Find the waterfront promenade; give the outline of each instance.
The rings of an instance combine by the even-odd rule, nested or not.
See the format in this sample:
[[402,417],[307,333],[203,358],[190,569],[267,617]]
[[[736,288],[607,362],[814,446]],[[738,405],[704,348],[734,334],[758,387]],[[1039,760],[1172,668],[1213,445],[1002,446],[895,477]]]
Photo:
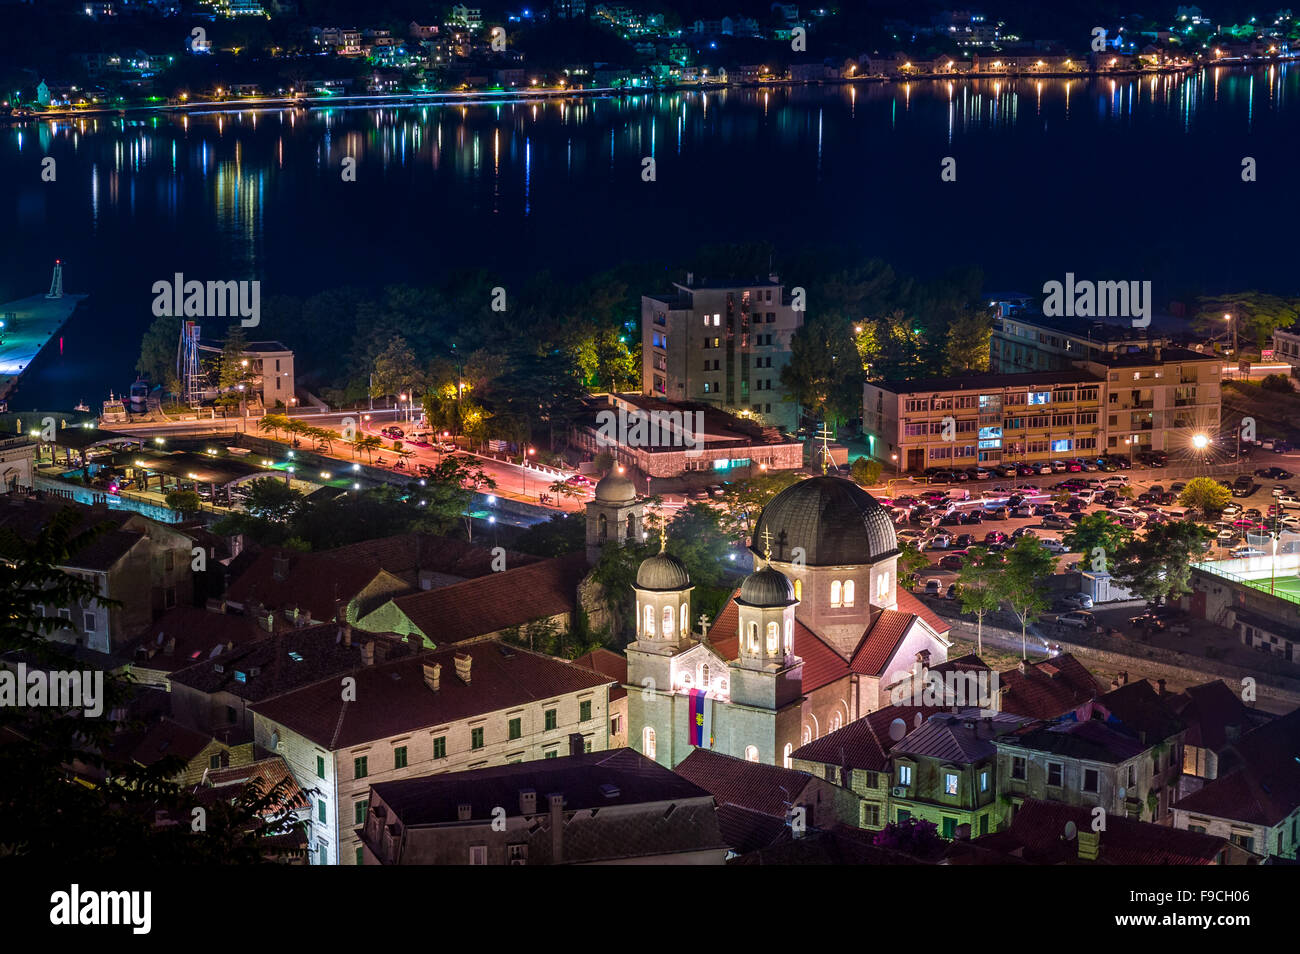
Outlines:
[[60,298],[51,299],[42,294],[0,304],[0,320],[5,324],[0,330],[0,400],[7,397],[32,361],[58,333],[86,295],[66,294]]

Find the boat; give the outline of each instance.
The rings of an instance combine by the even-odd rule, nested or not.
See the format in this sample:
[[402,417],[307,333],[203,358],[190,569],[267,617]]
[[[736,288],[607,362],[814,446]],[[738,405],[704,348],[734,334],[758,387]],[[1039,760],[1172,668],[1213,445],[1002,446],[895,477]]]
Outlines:
[[135,413],[144,413],[147,409],[149,386],[148,381],[139,376],[130,388],[129,395],[131,411]]
[[90,409],[88,405],[83,401],[82,401],[75,405],[73,410],[77,412],[85,413],[89,413]]
[[110,399],[104,401],[102,405],[101,423],[120,423],[128,420],[125,402],[110,392]]

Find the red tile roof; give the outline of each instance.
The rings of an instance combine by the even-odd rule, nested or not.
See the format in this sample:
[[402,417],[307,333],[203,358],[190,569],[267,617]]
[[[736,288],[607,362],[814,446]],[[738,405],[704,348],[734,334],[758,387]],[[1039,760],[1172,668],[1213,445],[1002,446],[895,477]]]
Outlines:
[[438,645],[472,639],[544,618],[575,612],[577,608],[577,587],[589,570],[585,553],[579,552],[495,573],[451,585],[396,598],[393,603],[422,633]]
[[[457,539],[425,533],[415,532],[361,542],[321,552],[328,556],[350,562],[376,565],[412,584],[416,584],[420,573],[434,573],[462,579],[473,579],[493,572],[493,548]],[[538,562],[543,558],[514,551],[505,551],[506,567],[516,568]]]
[[213,741],[211,737],[190,729],[169,719],[164,719],[150,728],[130,752],[131,760],[148,767],[164,757],[179,756],[187,762],[199,755],[208,744]]
[[695,748],[675,769],[676,773],[714,795],[718,803],[738,806],[773,817],[785,818],[803,791],[813,780],[813,776],[798,771],[732,757],[706,749]]
[[308,807],[311,803],[294,778],[283,758],[274,756],[242,766],[206,771],[202,782],[194,787],[195,793],[208,798],[219,797],[228,799],[233,792],[241,792],[253,782],[257,782],[260,795],[264,797],[278,785],[283,785],[282,795],[276,799],[271,811],[281,808],[296,809]]
[[[356,702],[342,702],[338,679],[330,679],[254,704],[253,711],[331,750],[335,750],[463,720],[488,713],[609,684],[613,680],[560,660],[492,640],[450,649],[429,652],[379,665],[354,669],[348,674],[356,678]],[[467,653],[472,659],[469,685],[457,678],[454,655]],[[441,664],[440,690],[436,693],[425,684],[423,666]]]
[[1042,719],[1054,719],[1097,697],[1100,688],[1097,681],[1088,670],[1071,655],[1067,653],[1052,657],[1048,665],[1055,675],[1043,669],[1043,663],[1023,663],[1024,672],[1019,667],[999,673],[1000,711]]
[[626,696],[625,685],[627,681],[628,664],[625,656],[607,649],[600,648],[571,660],[572,664],[584,667],[616,681],[618,685],[610,689],[609,700],[613,702]]
[[[166,672],[171,672],[211,658],[214,649],[219,646],[242,645],[267,635],[251,617],[206,611],[195,607],[178,606],[167,611],[153,623],[137,647],[135,661],[142,668]],[[168,643],[174,639],[174,644],[168,652]]]
[[1229,743],[1229,728],[1234,726],[1238,736],[1250,730],[1254,723],[1248,710],[1239,696],[1221,680],[1214,680],[1207,683],[1190,687],[1173,699],[1171,704],[1188,726],[1184,741],[1188,745],[1204,748],[1217,752]]
[[850,662],[850,671],[861,675],[880,676],[892,658],[916,618],[914,614],[883,609],[864,635]]
[[[849,674],[849,663],[796,617],[793,632],[794,654],[803,659],[802,690],[807,693],[835,682]],[[739,657],[738,608],[734,600],[739,594],[738,588],[730,596],[709,631],[709,642],[715,651],[728,662]]]
[[1290,816],[1300,804],[1300,708],[1248,733],[1228,749],[1237,767],[1208,783],[1198,791],[1178,801],[1174,807],[1180,810],[1251,824],[1274,826]]
[[1016,809],[1008,830],[974,839],[973,845],[1013,854],[1035,864],[1173,865],[1212,865],[1229,844],[1224,838],[1133,820],[1113,813],[1106,820],[1106,829],[1100,833],[1098,856],[1095,861],[1080,859],[1078,835],[1067,841],[1064,837],[1066,823],[1073,822],[1077,831],[1086,833],[1092,831],[1092,808],[1028,799]]
[[933,630],[940,636],[946,636],[950,631],[951,627],[946,621],[931,610],[927,605],[908,590],[902,587],[896,587],[896,606],[898,611],[918,615]]
[[[339,606],[347,604],[384,571],[378,564],[370,562],[354,562],[330,556],[330,552],[306,553],[278,548],[269,548],[258,555],[257,560],[228,587],[226,600],[248,609],[255,601],[272,610],[295,608],[309,614],[314,622],[335,621]],[[277,579],[275,574],[276,560],[280,555],[288,558],[288,567],[283,579]]]

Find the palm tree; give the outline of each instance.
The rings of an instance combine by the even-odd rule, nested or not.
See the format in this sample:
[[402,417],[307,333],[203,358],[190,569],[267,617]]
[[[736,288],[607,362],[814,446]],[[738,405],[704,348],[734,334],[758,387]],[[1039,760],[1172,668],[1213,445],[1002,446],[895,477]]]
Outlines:
[[365,451],[369,463],[373,461],[373,451],[382,447],[383,443],[382,439],[376,435],[368,435],[359,439],[354,442],[354,446],[357,451]]
[[268,413],[261,418],[258,425],[259,429],[263,432],[273,432],[278,439],[280,431],[286,429],[290,423],[290,419],[285,415],[272,413]]

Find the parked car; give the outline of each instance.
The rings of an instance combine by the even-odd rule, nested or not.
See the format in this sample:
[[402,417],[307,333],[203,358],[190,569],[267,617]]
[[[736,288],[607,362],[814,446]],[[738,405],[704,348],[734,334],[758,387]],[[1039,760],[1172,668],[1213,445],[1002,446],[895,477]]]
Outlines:
[[1094,606],[1092,597],[1084,592],[1066,594],[1060,597],[1059,601],[1077,610],[1085,610],[1090,609]]
[[1042,518],[1041,522],[1044,527],[1056,529],[1070,529],[1072,525],[1070,520],[1066,516],[1059,514],[1054,513],[1046,515]]
[[948,600],[956,600],[958,597],[958,585],[954,582],[947,587],[945,594],[945,598]]
[[938,596],[941,592],[941,584],[939,579],[932,578],[926,581],[924,591],[926,595]]
[[1064,626],[1081,630],[1092,630],[1096,628],[1095,617],[1089,612],[1082,610],[1077,610],[1062,614],[1057,620],[1058,624]]
[[951,541],[950,537],[944,534],[937,534],[931,538],[925,545],[924,549],[929,550],[945,550],[949,549]]
[[976,541],[975,537],[969,533],[963,533],[955,536],[953,543],[955,548],[965,548],[975,545]]
[[1275,480],[1288,480],[1294,478],[1294,474],[1278,466],[1272,466],[1258,469],[1254,472],[1255,476]]
[[1000,544],[1005,543],[1007,539],[1007,535],[1001,531],[994,530],[987,533],[984,538],[985,545],[992,544]]
[[1261,549],[1248,546],[1241,546],[1230,551],[1229,556],[1234,559],[1239,559],[1266,556],[1265,552]]
[[1042,546],[1050,552],[1054,554],[1062,554],[1068,552],[1068,550],[1061,540],[1050,537],[1043,537],[1038,539]]
[[1300,497],[1293,491],[1288,491],[1278,496],[1278,504],[1284,507],[1296,506],[1300,506]]
[[1026,536],[1031,537],[1037,537],[1037,532],[1031,527],[1027,526],[1023,526],[1011,532],[1011,539],[1018,539]]
[[392,439],[399,439],[405,437],[404,432],[401,428],[394,425],[383,427],[380,432],[382,436]]
[[1290,494],[1290,488],[1284,485],[1275,485],[1271,490],[1271,495],[1278,498],[1284,494]]
[[957,571],[961,570],[964,563],[963,557],[955,554],[951,554],[945,556],[939,560],[937,565],[942,568]]

